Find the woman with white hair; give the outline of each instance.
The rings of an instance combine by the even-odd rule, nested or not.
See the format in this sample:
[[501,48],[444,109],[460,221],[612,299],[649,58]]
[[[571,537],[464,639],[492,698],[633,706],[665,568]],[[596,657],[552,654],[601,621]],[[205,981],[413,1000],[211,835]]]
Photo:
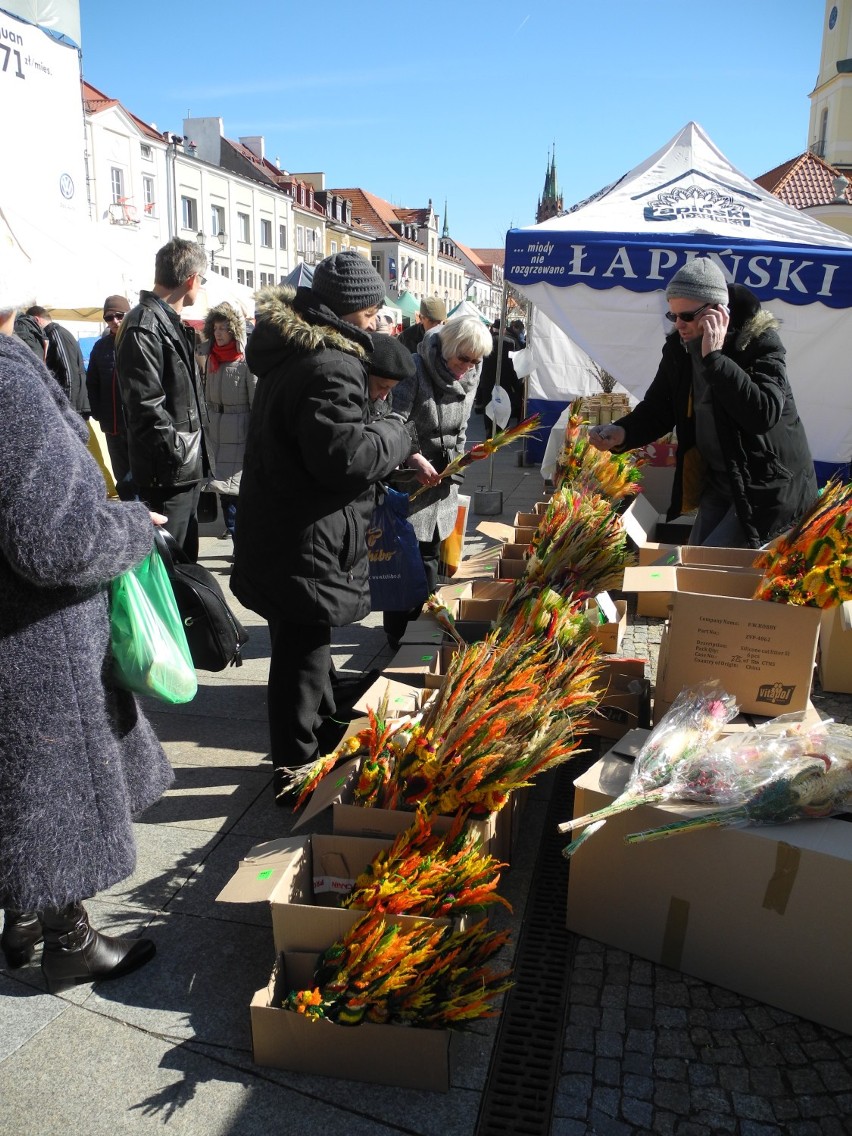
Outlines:
[[172,780],[172,771],[153,730],[132,694],[114,685],[110,644],[109,581],[145,558],[153,545],[153,525],[166,520],[141,502],[108,501],[100,468],[85,446],[89,432],[46,367],[13,333],[16,307],[26,298],[8,248],[0,261],[0,477],[0,624],[4,645],[0,658],[0,705],[4,710],[0,741],[0,907],[5,911],[0,947],[8,968],[26,966],[43,940],[41,970],[51,993],[81,982],[120,977],[146,963],[156,952],[151,939],[105,936],[91,926],[82,901],[126,878],[135,868],[136,851],[131,817],[157,800]]
[[[492,350],[492,339],[487,329],[477,317],[463,316],[450,320],[420,342],[414,359],[416,370],[414,376],[399,383],[393,394],[393,411],[416,428],[417,449],[405,463],[406,478],[396,477],[396,487],[412,493],[419,485],[431,487],[411,503],[409,518],[418,540],[426,574],[428,593],[433,592],[437,584],[441,541],[452,532],[456,522],[458,490],[454,478],[440,479],[440,474],[452,460],[464,452],[467,426],[479,380],[483,359]],[[383,624],[390,646],[397,647],[409,620],[418,617],[420,607],[409,611],[384,613]]]
[[250,417],[257,379],[250,371],[245,360],[246,330],[244,317],[226,301],[209,310],[202,332],[207,342],[199,353],[205,398],[209,417],[207,439],[215,477],[207,486],[219,494],[225,527],[221,537],[235,539],[237,504]]

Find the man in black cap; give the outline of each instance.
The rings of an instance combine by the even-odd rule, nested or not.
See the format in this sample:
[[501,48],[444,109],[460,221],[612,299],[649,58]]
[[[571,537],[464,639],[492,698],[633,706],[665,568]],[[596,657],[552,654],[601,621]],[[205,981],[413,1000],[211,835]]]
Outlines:
[[99,424],[105,436],[118,495],[123,500],[136,500],[136,491],[130,476],[126,426],[115,367],[115,339],[124,317],[130,310],[130,304],[123,295],[111,295],[104,301],[103,318],[108,330],[95,342],[91,352],[86,374],[86,386],[92,415]]
[[640,404],[617,422],[590,428],[589,441],[598,449],[620,452],[653,442],[676,429],[678,447],[669,520],[698,507],[690,544],[757,548],[792,525],[818,497],[812,456],[786,373],[785,351],[777,331],[779,321],[742,285],[728,284],[719,266],[707,256],[689,260],[670,280],[665,293],[670,307],[665,316],[674,327],[665,344],[658,372]]
[[370,414],[374,420],[383,417],[391,411],[392,393],[399,382],[407,378],[413,378],[416,370],[412,354],[393,336],[378,334],[373,337],[373,347],[368,364],[368,388],[370,403]]
[[311,288],[276,287],[260,291],[257,307],[258,320],[246,351],[247,364],[259,380],[252,410],[239,497],[240,539],[236,544],[231,589],[241,602],[268,620],[271,642],[267,703],[276,797],[282,804],[292,769],[314,761],[319,753],[317,730],[335,710],[331,679],[331,629],[363,618],[370,610],[366,535],[374,500],[373,486],[407,458],[413,449],[404,423],[394,414],[370,422],[367,374],[375,315],[384,298],[384,284],[367,259],[351,250],[325,258],[315,269]]

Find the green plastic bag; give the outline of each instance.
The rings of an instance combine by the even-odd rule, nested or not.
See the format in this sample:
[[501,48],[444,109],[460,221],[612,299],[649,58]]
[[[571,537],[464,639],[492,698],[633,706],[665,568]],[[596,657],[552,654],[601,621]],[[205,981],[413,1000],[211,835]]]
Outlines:
[[172,704],[188,702],[196,695],[197,680],[183,626],[170,581],[160,555],[155,547],[145,560],[111,582],[111,644],[114,662],[113,675],[116,684],[136,693],[153,696]]

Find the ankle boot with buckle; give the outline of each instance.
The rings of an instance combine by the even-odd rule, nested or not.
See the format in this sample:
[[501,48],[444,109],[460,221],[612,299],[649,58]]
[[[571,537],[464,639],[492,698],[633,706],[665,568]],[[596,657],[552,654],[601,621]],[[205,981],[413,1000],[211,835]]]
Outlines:
[[41,967],[50,993],[57,993],[79,983],[118,978],[144,965],[155,953],[155,944],[150,940],[106,936],[91,927],[86,910],[80,902],[61,909],[46,909],[40,914],[44,932],[44,945]]
[[32,960],[37,946],[43,939],[42,927],[38,914],[7,909],[4,913],[4,922],[0,945],[8,967],[13,970],[22,967]]

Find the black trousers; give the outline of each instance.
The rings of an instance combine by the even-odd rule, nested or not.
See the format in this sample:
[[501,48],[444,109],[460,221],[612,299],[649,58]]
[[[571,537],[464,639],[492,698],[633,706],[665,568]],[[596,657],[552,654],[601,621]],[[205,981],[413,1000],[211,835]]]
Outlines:
[[196,563],[198,559],[199,545],[197,509],[201,488],[200,484],[196,483],[190,486],[164,489],[157,487],[147,487],[139,490],[139,497],[148,504],[150,510],[164,514],[169,518],[166,527],[169,533],[183,549],[191,562]]
[[291,767],[306,764],[318,756],[316,733],[324,716],[334,715],[335,707],[331,684],[331,628],[327,626],[294,624],[277,617],[268,619],[271,642],[271,653],[268,683],[268,715],[271,755],[274,768]]
[[[435,591],[438,581],[441,540],[436,529],[429,541],[419,541],[418,544],[426,575],[427,597]],[[383,628],[389,640],[393,642],[400,640],[404,634],[409,621],[417,619],[421,613],[423,605],[421,604],[405,612],[389,611],[383,612]]]

